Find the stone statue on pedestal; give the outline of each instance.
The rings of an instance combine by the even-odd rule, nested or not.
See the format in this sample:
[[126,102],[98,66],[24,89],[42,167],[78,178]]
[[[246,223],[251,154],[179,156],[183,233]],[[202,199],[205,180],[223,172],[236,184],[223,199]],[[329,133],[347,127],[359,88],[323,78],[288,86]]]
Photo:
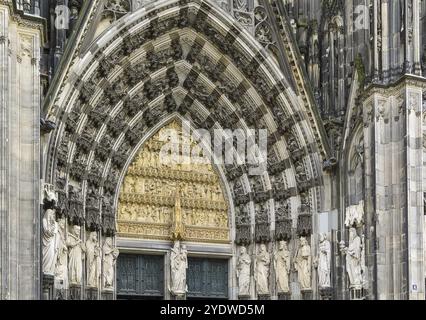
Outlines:
[[186,277],[186,270],[188,267],[186,246],[180,244],[180,241],[175,241],[174,246],[171,250],[171,256],[170,260],[171,268],[171,285],[172,285],[170,290],[173,295],[178,296],[183,296],[187,292]]
[[311,252],[311,248],[307,241],[305,237],[300,237],[300,244],[299,248],[297,252],[294,266],[298,273],[298,278],[301,290],[312,290],[311,279],[311,273],[312,263]]
[[238,284],[239,290],[239,296],[249,296],[250,294],[250,273],[251,259],[248,253],[247,254],[246,246],[245,248],[244,246],[240,248],[240,254],[238,258],[236,271],[237,273]]
[[114,283],[114,268],[119,252],[113,245],[112,238],[108,237],[105,241],[103,248],[103,289],[113,289]]
[[42,220],[42,246],[43,244],[42,253],[43,257],[42,264],[42,269],[45,274],[54,275],[57,256],[57,238],[58,228],[57,223],[55,219],[55,210],[54,210],[56,202],[57,201],[55,192],[52,185],[46,185],[44,191],[44,210],[45,208],[44,216]]
[[81,227],[78,225],[74,225],[72,228],[72,232],[68,234],[67,241],[67,245],[69,252],[69,266],[68,264],[69,272],[69,283],[73,285],[81,285],[82,281],[82,273],[83,255],[82,253],[86,251],[85,245],[80,238],[80,231]]
[[320,288],[327,288],[331,287],[331,282],[330,278],[331,272],[331,247],[330,243],[327,239],[327,234],[321,234],[320,237],[318,262],[318,284]]
[[290,291],[289,285],[290,263],[290,253],[288,249],[286,241],[280,241],[279,246],[274,256],[274,266],[276,275],[276,279],[277,293],[289,293]]
[[349,228],[349,246],[345,247],[343,240],[340,244],[341,250],[346,256],[346,267],[350,283],[350,288],[357,289],[361,289],[362,287],[361,259],[361,253],[362,249],[361,244],[361,238],[358,236],[355,228]]
[[270,255],[267,251],[265,244],[261,244],[258,252],[256,258],[256,290],[259,295],[270,295],[269,288],[269,277],[270,259]]
[[57,222],[59,227],[57,241],[57,257],[55,269],[55,277],[56,287],[62,289],[66,289],[68,286],[68,249],[65,237],[66,235],[66,218],[64,217]]
[[99,285],[99,281],[101,269],[101,254],[96,232],[90,232],[89,238],[86,242],[87,272],[87,286],[93,288],[97,288]]

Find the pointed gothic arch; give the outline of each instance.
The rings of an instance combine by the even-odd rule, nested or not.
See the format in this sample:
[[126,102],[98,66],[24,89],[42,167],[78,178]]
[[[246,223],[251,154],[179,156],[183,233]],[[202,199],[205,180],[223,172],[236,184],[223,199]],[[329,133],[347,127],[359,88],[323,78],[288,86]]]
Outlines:
[[312,216],[323,209],[323,163],[328,157],[327,148],[319,129],[320,125],[290,86],[272,57],[231,17],[205,0],[162,1],[125,16],[112,25],[82,53],[74,58],[47,112],[58,127],[51,133],[45,164],[45,180],[56,186],[60,194],[60,205],[72,224],[84,224],[90,230],[102,230],[107,237],[115,234],[115,219],[118,191],[131,156],[155,125],[171,114],[176,112],[199,128],[248,129],[266,129],[268,133],[268,154],[267,169],[263,176],[248,176],[248,166],[235,164],[220,167],[226,177],[227,186],[231,191],[235,214],[235,242],[239,245],[291,238],[295,225],[297,235],[310,236],[313,232]]

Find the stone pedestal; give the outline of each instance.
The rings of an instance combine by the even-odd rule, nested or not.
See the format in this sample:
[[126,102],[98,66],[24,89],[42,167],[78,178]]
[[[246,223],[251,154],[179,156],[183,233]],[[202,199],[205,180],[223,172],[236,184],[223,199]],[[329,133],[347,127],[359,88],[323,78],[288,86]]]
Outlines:
[[98,289],[96,288],[87,288],[86,291],[86,295],[85,300],[98,300]]
[[291,293],[287,292],[289,293],[278,293],[278,300],[291,300]]
[[71,285],[69,289],[69,300],[81,300],[82,298],[82,291],[81,286],[73,285]]
[[114,300],[114,295],[113,291],[103,291],[102,294],[102,300]]
[[319,290],[320,300],[333,300],[333,288],[329,287],[325,288],[320,288]]
[[184,294],[180,295],[172,295],[171,298],[173,300],[186,300],[186,295]]
[[54,277],[53,275],[49,275],[43,274],[43,300],[53,300],[54,298]]
[[350,299],[353,300],[365,300],[364,291],[363,289],[355,288],[351,288],[350,291]]
[[67,290],[63,289],[55,289],[55,300],[66,300],[67,296]]
[[271,298],[272,297],[268,294],[266,295],[258,295],[258,300],[270,300]]
[[240,300],[251,300],[251,299],[250,295],[241,295],[237,298]]
[[302,299],[305,300],[311,300],[313,299],[313,295],[312,290],[304,290],[300,293],[302,293]]

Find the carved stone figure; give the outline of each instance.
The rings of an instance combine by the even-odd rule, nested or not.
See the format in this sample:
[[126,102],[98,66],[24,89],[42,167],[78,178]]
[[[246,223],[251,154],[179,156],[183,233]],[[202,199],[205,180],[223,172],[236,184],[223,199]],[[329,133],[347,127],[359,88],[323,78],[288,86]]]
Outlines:
[[330,278],[331,270],[331,248],[330,243],[327,239],[326,234],[321,234],[320,237],[319,249],[318,266],[318,283],[320,288],[326,288],[331,287],[331,282]]
[[261,243],[259,251],[256,257],[256,290],[259,295],[266,295],[270,294],[269,289],[269,280],[270,258],[270,254],[268,253],[265,245]]
[[349,227],[362,224],[363,220],[364,210],[364,202],[362,199],[357,205],[353,205],[346,208],[345,227]]
[[42,271],[46,274],[54,275],[57,255],[56,244],[56,240],[58,229],[57,224],[55,218],[55,213],[54,209],[56,202],[56,196],[52,186],[46,186],[44,192],[45,192],[44,205],[45,211],[44,216],[42,222],[42,241],[43,247],[42,251],[43,255],[43,266]]
[[67,245],[69,252],[69,263],[68,267],[69,271],[69,283],[73,285],[81,285],[82,279],[82,269],[83,257],[82,253],[86,251],[85,245],[80,238],[80,231],[81,227],[78,225],[74,225],[72,228],[72,233],[68,233],[67,240]]
[[350,284],[350,288],[357,289],[361,289],[362,287],[361,259],[361,253],[362,249],[361,242],[361,238],[358,236],[355,228],[349,228],[349,246],[347,247],[344,246],[344,242],[341,242],[341,248],[342,252],[346,255],[346,267],[349,278]]
[[57,222],[59,227],[57,241],[57,257],[55,269],[55,280],[57,284],[56,287],[59,288],[68,288],[68,249],[65,237],[66,229],[66,218],[64,217]]
[[96,232],[90,232],[89,238],[86,242],[86,254],[87,260],[86,258],[87,268],[87,286],[95,288],[98,287],[101,269],[101,254],[97,234]]
[[300,246],[296,255],[295,264],[294,266],[298,273],[298,278],[301,290],[311,290],[311,271],[312,265],[311,252],[311,248],[307,241],[305,237],[300,237]]
[[175,241],[174,246],[171,251],[171,282],[172,286],[170,290],[172,294],[176,296],[180,296],[184,295],[187,291],[186,278],[186,270],[188,267],[186,246],[180,244],[180,241]]
[[274,258],[274,266],[276,274],[276,279],[277,293],[289,293],[290,291],[289,285],[290,263],[290,253],[288,249],[286,241],[280,241],[278,249],[275,253]]
[[240,248],[240,254],[238,258],[236,271],[237,273],[238,284],[239,290],[239,296],[249,296],[250,294],[250,275],[251,259],[248,253],[247,254],[246,246],[245,248],[244,246]]
[[178,189],[175,196],[175,200],[174,213],[172,231],[172,237],[173,239],[180,240],[184,237],[185,233],[185,228],[183,222],[181,203],[180,193],[180,189],[178,187]]
[[103,289],[113,289],[114,281],[114,268],[119,252],[113,245],[112,238],[108,237],[105,241],[103,248]]

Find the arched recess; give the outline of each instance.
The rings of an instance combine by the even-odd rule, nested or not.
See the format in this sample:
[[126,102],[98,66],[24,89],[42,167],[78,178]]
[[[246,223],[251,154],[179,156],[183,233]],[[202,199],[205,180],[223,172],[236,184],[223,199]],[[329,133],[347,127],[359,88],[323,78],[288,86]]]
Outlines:
[[[230,234],[231,227],[229,222],[233,220],[233,212],[228,208],[232,206],[232,197],[229,189],[224,185],[225,177],[223,172],[217,170],[212,153],[208,146],[203,144],[202,137],[191,131],[191,124],[177,114],[171,115],[156,125],[146,139],[141,140],[135,154],[130,156],[124,168],[125,175],[120,177],[121,185],[119,193],[118,203],[114,205],[117,209],[117,218],[118,236],[141,239],[152,239],[169,240],[173,238],[181,237],[188,241],[192,241],[204,243],[220,243],[229,244],[236,234]],[[176,214],[180,215],[180,225],[174,223]],[[175,229],[180,229],[181,235],[177,235]]]
[[[154,126],[172,113],[178,113],[198,128],[213,129],[266,129],[268,134],[267,170],[260,176],[249,176],[249,166],[236,163],[219,167],[225,173],[227,186],[231,190],[235,213],[235,241],[247,245],[254,242],[268,242],[274,239],[290,239],[295,234],[309,236],[312,232],[312,215],[321,210],[323,186],[322,165],[327,156],[321,136],[301,101],[291,89],[279,68],[265,50],[236,22],[208,1],[202,0],[163,1],[147,9],[143,8],[120,19],[108,29],[72,64],[49,111],[51,118],[58,126],[50,136],[44,180],[55,185],[60,193],[60,203],[72,224],[86,222],[87,229],[102,229],[107,236],[115,233],[115,213],[119,187],[129,158]],[[65,210],[70,203],[73,209]]]

